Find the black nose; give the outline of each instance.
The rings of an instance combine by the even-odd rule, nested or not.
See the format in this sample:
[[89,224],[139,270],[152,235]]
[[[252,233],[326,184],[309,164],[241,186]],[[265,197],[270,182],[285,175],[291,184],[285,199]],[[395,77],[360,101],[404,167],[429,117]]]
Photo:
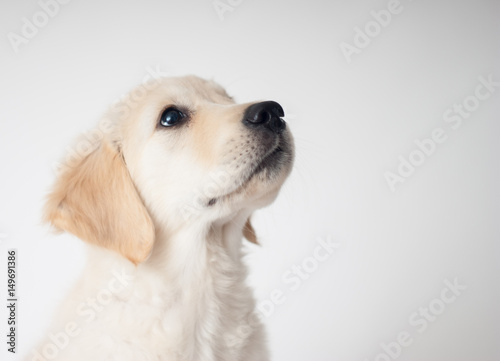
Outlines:
[[242,121],[248,126],[255,127],[263,126],[269,129],[275,133],[279,133],[285,129],[286,125],[285,121],[280,118],[284,116],[284,111],[280,104],[274,101],[266,101],[251,105],[246,110]]

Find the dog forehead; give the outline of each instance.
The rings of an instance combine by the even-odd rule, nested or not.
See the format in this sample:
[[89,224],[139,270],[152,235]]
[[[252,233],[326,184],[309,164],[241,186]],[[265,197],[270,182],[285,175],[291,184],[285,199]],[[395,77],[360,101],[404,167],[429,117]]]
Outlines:
[[221,104],[233,103],[233,99],[229,96],[224,88],[214,81],[201,78],[193,75],[187,76],[162,78],[159,82],[160,86],[153,90],[153,94],[155,93],[166,102],[170,101],[175,104],[176,102],[187,103],[194,105],[202,102],[223,103]]

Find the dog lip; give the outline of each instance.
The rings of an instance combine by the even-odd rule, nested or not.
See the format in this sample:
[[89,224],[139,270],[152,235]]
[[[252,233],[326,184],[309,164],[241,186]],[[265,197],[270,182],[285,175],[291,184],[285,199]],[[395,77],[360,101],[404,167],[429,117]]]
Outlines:
[[261,160],[251,173],[249,177],[250,180],[254,175],[259,173],[265,169],[269,167],[272,167],[281,156],[282,155],[278,156],[278,154],[284,152],[283,148],[279,143],[272,151]]
[[244,179],[237,188],[227,193],[210,200],[208,206],[214,205],[217,200],[225,198],[238,193],[245,189],[248,183],[258,174],[267,169],[272,169],[282,158],[284,154],[290,154],[287,142],[281,139],[276,146],[259,161],[255,163],[254,162],[255,166],[247,174]]
[[276,166],[277,166],[278,162],[282,159],[283,155],[287,153],[287,143],[281,140],[268,154],[264,156],[248,174],[248,175],[242,183],[240,188],[244,188],[254,177],[256,175],[262,172],[267,169],[271,169]]

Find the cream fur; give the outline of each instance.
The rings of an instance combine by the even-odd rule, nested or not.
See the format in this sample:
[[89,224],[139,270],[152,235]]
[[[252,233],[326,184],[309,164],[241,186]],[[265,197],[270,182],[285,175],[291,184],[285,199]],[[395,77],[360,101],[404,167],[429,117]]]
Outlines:
[[[91,152],[63,171],[48,199],[45,210],[45,220],[60,230],[72,233],[89,244],[88,264],[80,280],[64,302],[47,338],[36,350],[42,357],[60,335],[56,361],[269,361],[263,326],[253,313],[255,305],[251,290],[245,284],[246,268],[242,260],[241,241],[243,236],[257,244],[257,239],[249,220],[253,211],[272,202],[290,171],[293,160],[293,141],[288,130],[279,138],[262,137],[241,124],[243,112],[251,104],[236,104],[218,84],[195,77],[162,79],[155,87],[148,87],[142,100],[133,106],[116,107],[105,116],[110,126]],[[185,109],[190,115],[189,123],[175,129],[160,129],[156,126],[163,108],[174,105]],[[253,174],[258,164],[279,145],[285,150],[276,167]],[[66,345],[61,332],[71,335]],[[25,360],[38,360],[32,354]]]

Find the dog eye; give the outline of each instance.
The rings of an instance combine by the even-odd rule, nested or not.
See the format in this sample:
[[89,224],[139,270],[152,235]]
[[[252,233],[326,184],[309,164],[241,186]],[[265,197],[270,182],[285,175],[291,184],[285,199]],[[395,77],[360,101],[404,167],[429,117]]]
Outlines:
[[164,127],[169,127],[174,126],[180,122],[181,120],[185,118],[185,116],[182,112],[175,108],[170,107],[170,108],[165,109],[162,114],[160,120],[160,124]]

